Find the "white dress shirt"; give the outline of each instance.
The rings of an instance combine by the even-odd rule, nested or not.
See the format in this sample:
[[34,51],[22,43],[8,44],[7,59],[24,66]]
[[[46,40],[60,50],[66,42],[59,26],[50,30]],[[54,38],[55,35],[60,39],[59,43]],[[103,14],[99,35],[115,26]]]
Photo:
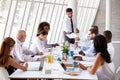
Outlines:
[[17,39],[16,38],[16,43],[13,49],[10,54],[17,62],[22,62],[31,61],[35,60],[31,57],[32,55],[30,54],[35,54],[33,52],[26,48],[22,46],[24,44],[21,42]]
[[[63,31],[68,32],[72,32],[71,23],[71,18],[70,18],[67,16],[66,16],[63,23]],[[74,31],[75,32],[76,27],[76,23],[74,19],[72,17]]]
[[108,48],[107,49],[111,57],[112,63],[110,65],[111,69],[115,72],[115,66],[113,60],[115,52],[114,46],[113,46],[112,42],[108,43],[107,44]]
[[45,48],[49,48],[53,46],[51,44],[47,44],[47,40],[42,41],[37,37],[36,37],[30,48],[34,53],[42,52],[46,52],[48,50]]
[[112,60],[113,60],[114,55],[115,51],[114,47],[112,43],[113,42],[111,42],[107,44],[108,46],[108,48],[107,48]]

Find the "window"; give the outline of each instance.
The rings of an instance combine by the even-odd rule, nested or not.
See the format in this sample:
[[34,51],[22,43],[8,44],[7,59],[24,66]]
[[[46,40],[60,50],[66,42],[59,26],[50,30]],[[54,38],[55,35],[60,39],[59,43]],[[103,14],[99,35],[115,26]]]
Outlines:
[[[67,6],[67,4],[69,0],[1,0],[0,3],[0,25],[1,29],[0,30],[0,34],[2,34],[0,38],[0,42],[4,37],[10,36],[14,38],[16,37],[16,31],[20,30],[18,29],[22,29],[26,30],[27,36],[25,44],[28,48],[30,45],[30,44],[35,37],[36,35],[37,28],[39,23],[43,21],[46,21],[50,23],[50,29],[51,27],[48,37],[48,42],[51,43],[60,43],[63,41],[62,30],[63,21],[65,14],[65,10]],[[78,24],[77,24],[80,31],[83,31],[81,35],[85,35],[87,32],[89,27],[93,24],[95,17],[99,4],[100,0],[78,0],[78,14],[77,16]]]

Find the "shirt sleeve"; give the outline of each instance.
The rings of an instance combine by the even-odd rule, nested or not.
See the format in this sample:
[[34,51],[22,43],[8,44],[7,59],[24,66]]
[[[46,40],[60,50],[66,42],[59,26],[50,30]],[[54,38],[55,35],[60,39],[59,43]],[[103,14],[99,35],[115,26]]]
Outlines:
[[15,47],[13,49],[12,53],[12,57],[18,62],[20,62],[31,61],[32,59],[31,55],[25,55],[23,52],[23,48],[21,46],[17,45],[15,45]]
[[95,56],[95,50],[92,44],[89,49],[88,49],[84,52],[86,56],[92,57]]
[[65,18],[63,22],[63,31],[68,32],[69,30],[69,23],[66,18]]
[[23,53],[26,55],[32,55],[36,54],[36,53],[30,50],[25,47],[23,47]]
[[45,48],[51,48],[52,46],[52,44],[47,44],[47,40],[44,41]]

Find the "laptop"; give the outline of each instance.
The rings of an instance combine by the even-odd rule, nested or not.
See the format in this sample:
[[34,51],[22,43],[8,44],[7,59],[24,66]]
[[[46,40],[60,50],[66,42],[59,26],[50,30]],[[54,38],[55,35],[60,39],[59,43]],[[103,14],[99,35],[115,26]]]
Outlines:
[[56,59],[59,61],[64,70],[65,72],[67,68],[60,58]]
[[40,61],[39,71],[42,71],[44,64],[44,60],[46,59],[42,58],[41,63]]
[[[59,57],[57,60],[59,61],[61,65],[65,72],[69,72],[74,71],[76,66],[71,67],[67,67],[62,61]],[[72,63],[75,65],[76,65],[76,63]]]
[[28,62],[28,66],[27,71],[42,71],[44,64],[44,60],[46,59],[42,58],[40,62],[41,63],[35,62]]

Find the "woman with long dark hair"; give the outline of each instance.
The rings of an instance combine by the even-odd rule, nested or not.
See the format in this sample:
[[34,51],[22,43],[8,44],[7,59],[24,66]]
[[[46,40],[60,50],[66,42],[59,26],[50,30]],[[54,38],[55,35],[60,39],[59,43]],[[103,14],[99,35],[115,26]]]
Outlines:
[[94,39],[94,46],[96,53],[96,58],[92,66],[88,67],[86,67],[81,64],[79,64],[80,67],[87,70],[92,74],[93,74],[97,73],[98,79],[101,80],[114,80],[114,73],[110,66],[111,62],[112,64],[110,54],[108,53],[107,48],[107,42],[104,36],[100,35],[97,35]]
[[12,49],[14,46],[15,42],[12,38],[8,37],[7,38],[6,37],[2,43],[0,51],[0,80],[10,80],[9,77],[8,73],[5,68],[6,67],[10,65],[16,68],[22,69],[23,71],[27,70],[27,65],[28,67],[27,63],[25,66],[23,66],[19,64],[13,59],[10,57],[10,53]]

